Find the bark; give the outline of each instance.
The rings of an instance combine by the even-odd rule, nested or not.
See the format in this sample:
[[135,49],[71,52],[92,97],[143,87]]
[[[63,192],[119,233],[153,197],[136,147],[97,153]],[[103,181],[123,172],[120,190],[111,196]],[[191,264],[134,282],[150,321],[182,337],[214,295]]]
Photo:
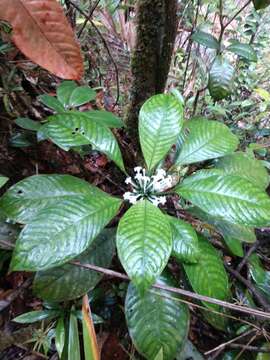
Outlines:
[[178,24],[177,17],[178,0],[138,0],[137,11],[137,28],[136,43],[132,58],[131,68],[132,74],[132,81],[130,93],[130,102],[126,117],[126,122],[128,131],[131,137],[138,146],[138,116],[140,108],[145,101],[150,97],[155,94],[163,92],[165,88],[170,66]]

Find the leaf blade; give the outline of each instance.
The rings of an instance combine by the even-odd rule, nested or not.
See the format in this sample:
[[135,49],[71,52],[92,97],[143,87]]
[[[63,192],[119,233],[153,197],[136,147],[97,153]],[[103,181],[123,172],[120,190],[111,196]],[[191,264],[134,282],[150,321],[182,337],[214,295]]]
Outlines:
[[100,360],[100,351],[98,347],[97,341],[96,334],[92,318],[91,311],[89,304],[88,296],[86,294],[83,298],[82,305],[82,313],[83,319],[82,317],[83,331],[83,337],[84,347],[85,359],[92,360]]

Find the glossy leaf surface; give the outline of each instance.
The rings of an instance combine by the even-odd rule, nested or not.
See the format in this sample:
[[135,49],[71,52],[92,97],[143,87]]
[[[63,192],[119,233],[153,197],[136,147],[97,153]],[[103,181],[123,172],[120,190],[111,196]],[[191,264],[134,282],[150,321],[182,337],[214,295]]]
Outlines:
[[39,310],[37,311],[33,311],[25,313],[13,319],[13,321],[19,323],[23,324],[32,323],[46,319],[52,319],[60,315],[60,311],[56,310]]
[[256,62],[257,60],[257,55],[255,51],[252,46],[248,44],[242,43],[235,41],[237,42],[234,42],[227,47],[226,50],[231,52],[247,60],[252,62]]
[[224,238],[226,237],[235,238],[242,242],[253,243],[256,241],[256,237],[254,229],[252,228],[237,224],[233,224],[222,219],[221,218],[212,216],[198,208],[193,207],[188,209],[188,212],[208,224],[213,225],[216,229]]
[[217,39],[212,35],[203,31],[199,30],[198,30],[191,36],[192,40],[208,48],[214,49],[218,50],[220,47],[220,45]]
[[71,107],[75,107],[80,106],[87,103],[92,100],[94,100],[96,96],[96,92],[94,90],[87,86],[78,86],[80,87],[76,87],[71,94],[69,100],[69,104]]
[[70,99],[71,95],[76,88],[78,87],[75,81],[63,81],[57,88],[56,92],[57,94],[57,98],[62,105],[66,108],[70,105]]
[[25,226],[17,240],[10,267],[13,271],[18,270],[33,271],[44,270],[61,265],[77,256],[90,246],[92,242],[101,231],[116,214],[120,206],[121,200],[107,196],[82,196],[72,197],[52,205],[41,210],[31,222]]
[[180,132],[183,122],[183,110],[182,106],[173,95],[164,94],[160,94],[152,97],[144,103],[139,114],[139,137],[142,150],[148,169],[151,170],[163,159],[177,139],[177,137]]
[[91,110],[83,113],[89,117],[89,118],[94,120],[97,122],[110,128],[120,128],[125,126],[122,120],[118,117],[112,113],[107,111],[101,110]]
[[65,109],[63,105],[59,102],[56,97],[47,95],[48,94],[44,94],[44,95],[39,96],[39,100],[46,106],[56,111],[56,112],[60,112],[60,113],[65,111]]
[[118,144],[113,134],[107,127],[102,125],[90,118],[82,112],[71,111],[66,113],[54,115],[48,118],[49,122],[42,127],[44,133],[56,144],[64,150],[68,150],[72,147],[91,144],[96,150],[104,153],[123,170],[124,168],[122,157]]
[[[134,285],[130,284],[128,288],[125,304],[125,312],[130,335],[139,353],[149,360],[153,360],[163,348],[163,360],[172,360],[181,349],[186,339],[189,326],[189,314],[187,306],[179,301],[177,295],[172,297],[170,293],[160,289],[149,289],[143,297],[140,296]],[[167,275],[163,274],[157,282],[169,286],[175,286],[175,282]]]
[[172,231],[173,246],[172,255],[180,261],[193,263],[198,261],[200,255],[197,235],[193,227],[189,224],[179,219],[172,217],[168,217],[169,219]]
[[[87,293],[91,289],[95,287],[97,283],[101,280],[102,274],[70,264],[66,264],[60,267],[50,269],[46,271],[41,271],[36,274],[34,281],[34,292],[36,295],[44,300],[51,301],[65,301],[77,298]],[[114,253],[115,246],[114,244],[115,234],[114,230],[108,229],[104,229],[93,242],[88,249],[76,258],[73,260],[85,264],[91,264],[107,268],[109,267]]]
[[73,31],[64,14],[63,9],[57,1],[47,0],[40,1],[26,0],[1,0],[0,5],[0,14],[1,19],[9,22],[12,26],[12,38],[18,48],[30,59],[59,77],[67,79],[80,79],[83,74],[83,63],[80,51],[79,46],[75,40]]
[[239,152],[226,156],[218,160],[216,164],[216,167],[223,170],[225,174],[234,175],[240,176],[247,179],[255,185],[264,189],[266,189],[268,186],[270,178],[266,169],[262,164],[262,162],[254,158],[252,158],[246,154],[241,152]]
[[225,176],[215,175],[201,179],[195,178],[199,176],[194,174],[194,182],[191,177],[186,179],[176,188],[176,192],[181,196],[211,215],[221,218],[229,222],[249,226],[268,226],[270,222],[269,213],[270,215],[270,199],[266,193],[241,177],[235,176]]
[[81,196],[85,196],[106,195],[102,191],[83,180],[69,175],[35,175],[22,180],[13,186],[4,194],[0,200],[0,208],[4,211],[8,218],[20,223],[26,223],[32,220],[40,210],[56,203]]
[[68,345],[68,360],[79,360],[81,359],[80,354],[80,344],[79,339],[78,324],[77,319],[73,311],[71,311],[69,321],[69,326]]
[[0,176],[0,188],[4,185],[5,185],[8,180],[8,178],[3,176]]
[[217,56],[210,70],[208,87],[210,94],[214,100],[220,100],[225,98],[231,94],[233,86],[234,70],[232,66],[227,60],[222,58],[221,56]]
[[238,138],[234,135],[232,133],[227,126],[222,123],[215,121],[211,121],[204,118],[200,118],[187,123],[186,130],[188,133],[186,140],[183,144],[178,158],[176,160],[176,164],[183,165],[220,157],[235,151],[239,143]]
[[[229,286],[228,277],[226,272],[221,258],[219,254],[215,248],[206,239],[199,235],[200,260],[195,264],[183,264],[186,274],[191,285],[194,291],[202,295],[214,298],[221,300],[227,300],[230,295],[230,291]],[[205,306],[219,310],[219,306],[217,305],[204,302]]]
[[55,346],[59,356],[61,358],[62,353],[64,348],[65,342],[65,329],[64,318],[62,317],[60,317],[57,322],[56,328],[55,331]]
[[249,263],[249,273],[259,289],[268,297],[270,296],[270,271],[266,271],[263,267],[259,257],[255,254],[252,254],[249,258],[248,265]]
[[34,131],[38,131],[40,129],[41,125],[39,122],[31,120],[32,119],[26,118],[18,117],[20,118],[16,118],[15,123],[20,127],[24,129]]
[[172,235],[170,225],[166,217],[160,210],[147,200],[142,200],[130,208],[121,219],[117,231],[117,245],[118,255],[122,264],[130,278],[138,289],[141,294],[152,285],[165,267],[171,253],[172,247]]

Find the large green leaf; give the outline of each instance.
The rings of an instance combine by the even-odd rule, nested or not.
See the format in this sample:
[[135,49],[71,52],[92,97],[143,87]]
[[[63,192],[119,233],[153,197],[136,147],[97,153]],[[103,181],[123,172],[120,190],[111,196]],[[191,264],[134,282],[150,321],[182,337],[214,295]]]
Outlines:
[[57,324],[55,330],[55,346],[59,356],[61,358],[62,353],[64,348],[65,342],[65,329],[64,318],[62,317],[60,317],[57,322]]
[[240,176],[247,179],[255,185],[264,189],[266,189],[268,186],[270,178],[266,169],[263,165],[262,162],[254,158],[252,158],[246,154],[242,152],[239,152],[226,156],[218,160],[216,164],[216,167],[223,170],[225,174],[234,175]]
[[183,165],[220,157],[235,151],[238,145],[238,138],[233,134],[231,132],[227,126],[222,123],[215,121],[211,121],[204,118],[198,118],[200,119],[193,120],[187,123],[186,129],[188,133],[186,140],[182,146],[179,156],[176,160],[176,164]]
[[198,30],[191,36],[192,40],[208,48],[219,50],[220,46],[220,45],[217,39],[212,35],[203,31],[199,30]]
[[19,182],[10,188],[3,196],[0,200],[0,207],[4,212],[8,218],[20,223],[26,223],[32,220],[37,213],[44,208],[56,203],[67,199],[76,198],[79,196],[100,196],[105,193],[85,181],[69,175],[34,175]]
[[270,296],[270,271],[266,271],[263,267],[261,262],[260,259],[257,254],[253,254],[249,257],[248,261],[249,267],[249,272],[253,280],[256,284],[259,289],[268,297]]
[[13,271],[18,270],[33,271],[44,270],[61,265],[77,256],[87,249],[95,238],[106,225],[116,214],[120,206],[121,200],[108,196],[103,195],[99,196],[73,196],[64,200],[55,203],[41,210],[30,223],[25,226],[17,240],[10,267]]
[[40,96],[39,97],[39,101],[40,101],[46,106],[56,111],[56,112],[60,112],[60,113],[65,111],[65,109],[63,105],[61,103],[56,97],[45,94]]
[[234,69],[232,65],[225,59],[224,60],[221,56],[217,56],[210,70],[208,87],[211,95],[214,100],[220,100],[224,98],[231,94],[233,86],[234,73]]
[[228,46],[226,50],[232,52],[237,55],[247,60],[252,62],[256,62],[257,60],[257,55],[255,51],[251,45],[243,43],[237,42],[239,41],[234,41],[233,43]]
[[253,3],[256,10],[262,9],[265,8],[270,5],[270,0],[253,0]]
[[[60,267],[50,269],[46,271],[41,271],[36,274],[34,281],[34,293],[41,298],[48,301],[65,301],[77,298],[87,293],[90,289],[95,287],[102,277],[100,273],[69,264],[66,264]],[[92,264],[106,268],[109,267],[114,253],[114,241],[115,235],[114,230],[108,229],[104,229],[98,237],[94,241],[87,250],[74,260],[78,261],[83,264]]]
[[63,81],[57,88],[57,98],[64,107],[66,108],[69,106],[70,102],[70,98],[73,91],[78,87],[76,83],[73,81]]
[[104,153],[113,161],[118,165],[121,170],[124,170],[124,167],[122,157],[118,143],[111,131],[105,126],[82,112],[71,111],[61,114],[57,114],[47,118],[48,122],[41,129],[42,133],[45,135],[60,147],[66,151],[73,147],[90,144],[99,151]]
[[242,243],[239,239],[226,236],[223,237],[225,243],[232,254],[239,257],[243,257],[244,255],[243,246],[242,248]]
[[164,214],[160,210],[147,200],[140,200],[137,204],[132,206],[125,214],[120,221],[117,232],[117,249],[120,260],[127,273],[138,289],[142,293],[154,283],[157,278],[161,273],[166,265],[172,250],[172,236],[169,222]]
[[[189,314],[187,306],[182,303],[180,298],[176,294],[172,297],[170,293],[160,289],[152,289],[147,291],[143,298],[141,297],[136,288],[130,283],[128,290],[125,303],[125,311],[129,332],[137,350],[148,360],[154,360],[162,348],[164,360],[170,360],[174,359],[177,353],[180,352],[185,342],[189,326]],[[168,274],[164,274],[158,279],[158,283],[170,286],[175,286],[175,283]]]
[[254,243],[256,241],[256,237],[254,229],[252,228],[237,224],[233,224],[224,220],[221,218],[212,216],[198,208],[194,207],[190,207],[187,211],[204,222],[208,224],[213,225],[220,234],[225,238],[234,238],[242,242]]
[[8,180],[8,178],[0,175],[0,188],[4,185],[5,185]]
[[193,227],[189,224],[179,219],[172,217],[168,217],[171,225],[172,231],[173,246],[172,255],[180,261],[193,263],[198,261],[200,255],[197,234]]
[[176,188],[176,192],[181,196],[211,215],[215,216],[236,224],[258,227],[263,226],[268,226],[270,223],[270,199],[265,192],[251,183],[241,177],[228,175],[229,176],[215,175],[199,179],[196,173],[192,182],[192,177],[186,179]]
[[52,319],[57,317],[62,313],[58,310],[36,310],[38,311],[33,311],[25,313],[13,319],[13,321],[18,323],[25,324],[33,323],[44,320],[45,319]]
[[[214,298],[221,300],[227,300],[230,296],[230,291],[227,273],[226,272],[221,258],[219,254],[215,248],[206,239],[199,235],[200,260],[195,264],[183,264],[186,274],[191,285],[194,291],[202,295]],[[218,305],[209,303],[207,302],[203,302],[206,307],[215,309],[216,310],[220,310],[220,307]]]
[[89,118],[94,120],[97,122],[110,128],[120,128],[125,126],[123,122],[120,118],[113,114],[113,113],[102,110],[91,110],[83,113],[89,117]]
[[183,122],[183,107],[173,95],[165,94],[160,94],[152,97],[144,103],[140,111],[139,118],[139,136],[143,154],[148,168],[151,170],[162,160],[176,141],[181,129]]
[[94,90],[87,86],[79,86],[74,89],[70,96],[69,103],[70,107],[75,107],[80,106],[87,103],[92,100],[94,100],[96,96],[96,92]]

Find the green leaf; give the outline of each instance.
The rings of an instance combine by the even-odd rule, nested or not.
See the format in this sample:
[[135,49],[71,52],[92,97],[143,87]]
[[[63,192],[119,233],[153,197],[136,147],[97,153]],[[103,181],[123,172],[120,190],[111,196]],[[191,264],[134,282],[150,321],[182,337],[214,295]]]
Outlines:
[[176,164],[181,165],[204,161],[205,160],[221,157],[236,150],[239,142],[237,137],[233,134],[227,126],[220,122],[208,120],[204,118],[200,118],[188,122],[186,129],[188,135],[182,147],[179,155],[176,160]]
[[228,46],[226,50],[231,52],[249,61],[253,62],[257,62],[257,55],[255,51],[251,45],[238,42],[239,41],[235,41],[230,45]]
[[[200,252],[200,257],[199,261],[195,264],[183,264],[185,272],[192,287],[195,292],[202,295],[214,298],[221,300],[228,300],[230,296],[230,291],[227,273],[226,272],[221,258],[219,254],[215,248],[206,239],[201,236],[198,236]],[[218,311],[221,309],[218,305],[209,303],[204,301],[203,304],[207,307]]]
[[[36,295],[41,298],[48,301],[68,301],[79,297],[87,293],[91,288],[92,290],[102,278],[102,274],[70,264],[65,264],[63,266],[39,272],[35,276],[33,288]],[[113,229],[104,229],[87,250],[74,260],[79,262],[82,264],[91,264],[102,267],[107,268],[110,266],[115,247],[114,242],[115,234]]]
[[80,354],[80,347],[79,336],[77,319],[72,310],[70,314],[69,325],[68,345],[68,360],[79,360],[81,359]]
[[241,177],[228,175],[226,176],[214,175],[206,178],[198,179],[198,175],[194,174],[194,182],[191,177],[186,179],[175,189],[178,194],[214,217],[218,217],[229,222],[242,225],[258,227],[263,226],[268,226],[270,223],[269,213],[270,215],[270,199],[266,193]]
[[270,4],[270,0],[253,0],[253,3],[256,10],[258,10],[268,7]]
[[105,153],[109,158],[117,164],[120,169],[124,171],[123,159],[117,141],[111,131],[107,127],[100,124],[83,113],[75,111],[72,111],[62,114],[50,116],[47,121],[50,121],[41,128],[43,131],[53,142],[66,151],[73,147],[90,144],[95,147],[99,151]]
[[64,107],[65,108],[67,108],[69,106],[70,102],[70,98],[73,91],[78,87],[74,81],[63,81],[59,87],[58,85],[57,92],[57,98]]
[[107,195],[99,196],[80,196],[68,198],[65,200],[57,202],[41,210],[30,223],[25,226],[17,240],[10,267],[14,271],[18,270],[33,271],[44,270],[61,265],[77,256],[87,249],[100,232],[116,214],[122,201]]
[[160,210],[147,200],[142,200],[130,208],[121,219],[118,226],[117,235],[117,249],[120,260],[127,273],[138,289],[142,294],[154,283],[165,267],[171,253],[172,247],[172,237],[170,225],[166,217]]
[[268,297],[270,296],[270,271],[266,271],[263,267],[261,263],[260,259],[257,254],[253,254],[249,257],[248,261],[249,267],[249,273],[259,289]]
[[91,119],[95,120],[96,122],[106,126],[110,128],[120,128],[125,126],[125,125],[121,119],[115,115],[113,113],[102,110],[90,110],[92,111],[87,111],[83,113]]
[[191,39],[195,42],[199,43],[199,44],[204,46],[208,48],[219,50],[220,46],[220,45],[217,39],[212,35],[203,31],[199,30],[198,30],[192,35]]
[[59,356],[60,359],[64,348],[65,342],[65,326],[63,317],[62,317],[58,319],[55,331],[55,346]]
[[58,202],[81,196],[96,196],[106,195],[105,193],[81,179],[68,175],[34,175],[19,182],[13,186],[4,194],[0,200],[0,207],[4,212],[8,218],[20,223],[26,223],[32,220],[38,213],[42,209]]
[[173,95],[165,94],[160,94],[152,97],[144,103],[139,114],[139,134],[141,147],[148,169],[151,170],[163,159],[177,139],[183,124],[183,107]]
[[43,95],[39,96],[39,101],[40,101],[46,106],[60,113],[65,111],[65,109],[63,105],[61,103],[56,97],[51,96],[44,94],[46,95]]
[[180,261],[193,263],[198,261],[200,255],[199,251],[198,238],[196,233],[193,227],[189,224],[179,219],[172,217],[168,217],[171,227],[172,231],[173,247],[172,254],[176,259]]
[[[136,348],[147,360],[154,360],[162,348],[163,354],[163,360],[169,360],[174,359],[177,353],[181,352],[181,349],[185,343],[189,326],[189,314],[187,306],[181,302],[181,298],[177,295],[172,296],[169,292],[159,289],[152,289],[147,291],[142,298],[134,286],[131,283],[128,288],[125,304],[125,311],[129,332]],[[158,279],[158,283],[169,286],[175,286],[175,282],[166,274],[164,274]]]
[[236,175],[245,178],[251,182],[255,185],[265,190],[268,187],[270,178],[267,171],[262,162],[256,159],[252,158],[246,154],[242,152],[238,152],[233,154],[226,156],[218,160],[216,164],[216,167],[223,170],[225,174],[232,175]]
[[39,311],[33,311],[26,313],[23,314],[13,319],[14,322],[21,323],[21,324],[32,323],[46,319],[52,319],[59,316],[60,312],[59,310],[43,310]]
[[40,129],[41,125],[39,122],[31,120],[32,119],[20,117],[15,120],[15,124],[22,128],[26,130],[37,131]]
[[232,93],[234,74],[234,69],[232,65],[225,59],[224,60],[221,56],[217,56],[210,70],[208,88],[210,92],[211,97],[215,100],[222,100],[228,96]]
[[163,353],[163,348],[161,348],[154,360],[164,360]]
[[9,179],[6,177],[0,175],[0,188],[6,184]]
[[256,236],[253,228],[242,226],[244,225],[235,224],[225,221],[221,218],[212,216],[206,213],[200,209],[195,207],[193,207],[188,209],[188,212],[195,216],[204,222],[208,224],[213,225],[220,234],[224,237],[230,238],[234,238],[242,242],[254,243],[256,240]]
[[224,236],[224,240],[228,248],[232,254],[239,257],[243,257],[244,255],[243,247],[242,246],[242,242],[236,238],[228,237],[229,236]]
[[94,90],[87,86],[79,86],[74,89],[70,96],[69,102],[69,106],[71,107],[75,107],[80,106],[89,102],[92,100],[94,100],[96,96],[96,92]]

